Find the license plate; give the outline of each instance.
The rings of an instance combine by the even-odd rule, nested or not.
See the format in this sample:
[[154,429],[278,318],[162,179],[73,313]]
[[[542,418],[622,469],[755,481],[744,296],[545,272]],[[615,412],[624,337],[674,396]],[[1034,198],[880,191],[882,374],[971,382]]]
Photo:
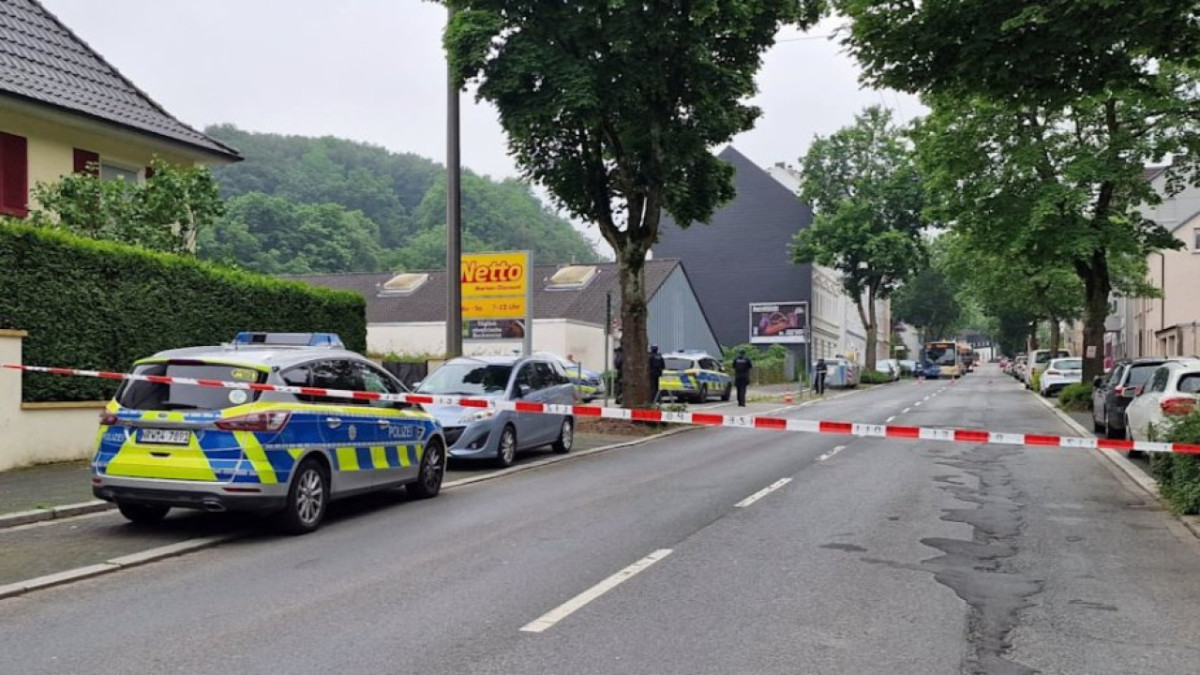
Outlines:
[[138,437],[139,442],[149,444],[186,445],[190,443],[190,431],[186,430],[154,429],[155,428],[141,428]]

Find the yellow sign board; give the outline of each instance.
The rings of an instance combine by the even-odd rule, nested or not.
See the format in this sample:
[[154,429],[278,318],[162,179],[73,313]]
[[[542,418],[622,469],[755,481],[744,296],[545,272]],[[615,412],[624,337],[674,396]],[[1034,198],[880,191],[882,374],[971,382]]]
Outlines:
[[462,255],[462,267],[461,290],[463,299],[486,297],[526,297],[529,286],[530,269],[528,251],[467,254]]
[[467,320],[520,318],[525,317],[527,312],[526,297],[520,297],[501,298],[486,297],[470,299],[464,298],[462,302],[462,319]]
[[531,265],[529,251],[466,254],[462,255],[461,274],[462,319],[467,320],[494,320],[527,318],[530,309],[529,301]]

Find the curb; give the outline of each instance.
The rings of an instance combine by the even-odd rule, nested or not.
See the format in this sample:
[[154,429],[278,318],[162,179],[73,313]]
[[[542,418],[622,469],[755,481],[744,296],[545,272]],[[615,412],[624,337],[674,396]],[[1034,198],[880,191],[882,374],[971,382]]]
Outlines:
[[[1157,481],[1131,462],[1122,454],[1112,451],[1093,450],[1092,452],[1110,463],[1136,483],[1162,505],[1196,537],[1200,540],[1200,517],[1196,516],[1177,515],[1171,512],[1170,507],[1163,502],[1159,492]],[[1093,438],[1094,434],[1072,418],[1068,414],[1035,393],[1039,401],[1048,408],[1065,423],[1081,435],[1087,438]]]
[[233,534],[194,539],[112,559],[108,561],[11,584],[0,586],[0,600],[18,596],[31,592],[95,577],[218,545],[245,536],[245,532]]
[[0,529],[8,528],[33,523],[73,517],[93,513],[114,509],[116,505],[100,500],[59,506],[46,509],[37,509],[8,514],[0,516]]

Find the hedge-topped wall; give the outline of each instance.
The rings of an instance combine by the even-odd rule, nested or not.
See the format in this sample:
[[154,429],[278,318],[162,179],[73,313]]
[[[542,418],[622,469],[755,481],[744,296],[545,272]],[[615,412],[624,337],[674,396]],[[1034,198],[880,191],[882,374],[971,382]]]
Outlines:
[[[229,269],[190,258],[73,236],[62,232],[0,220],[0,327],[27,330],[23,356],[26,364],[103,370],[128,371],[133,361],[165,349],[230,342],[238,331],[337,332],[349,348],[363,353],[366,347],[365,300],[357,294],[328,290]],[[108,381],[26,373],[23,394],[26,402],[96,400],[110,398],[116,386]]]

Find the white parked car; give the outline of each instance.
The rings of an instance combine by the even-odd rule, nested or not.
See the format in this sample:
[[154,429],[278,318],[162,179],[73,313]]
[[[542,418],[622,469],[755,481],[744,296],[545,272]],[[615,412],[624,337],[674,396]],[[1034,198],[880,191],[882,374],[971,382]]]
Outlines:
[[1161,431],[1156,431],[1171,419],[1186,415],[1196,409],[1200,401],[1200,360],[1167,361],[1154,371],[1138,396],[1130,403],[1125,412],[1126,427],[1132,440],[1144,441],[1151,440],[1161,440]]
[[1051,359],[1039,380],[1039,393],[1045,397],[1054,395],[1070,384],[1080,383],[1082,374],[1082,359],[1078,357]]
[[893,359],[883,359],[877,361],[875,370],[888,376],[893,382],[901,378],[901,368],[900,361]]

